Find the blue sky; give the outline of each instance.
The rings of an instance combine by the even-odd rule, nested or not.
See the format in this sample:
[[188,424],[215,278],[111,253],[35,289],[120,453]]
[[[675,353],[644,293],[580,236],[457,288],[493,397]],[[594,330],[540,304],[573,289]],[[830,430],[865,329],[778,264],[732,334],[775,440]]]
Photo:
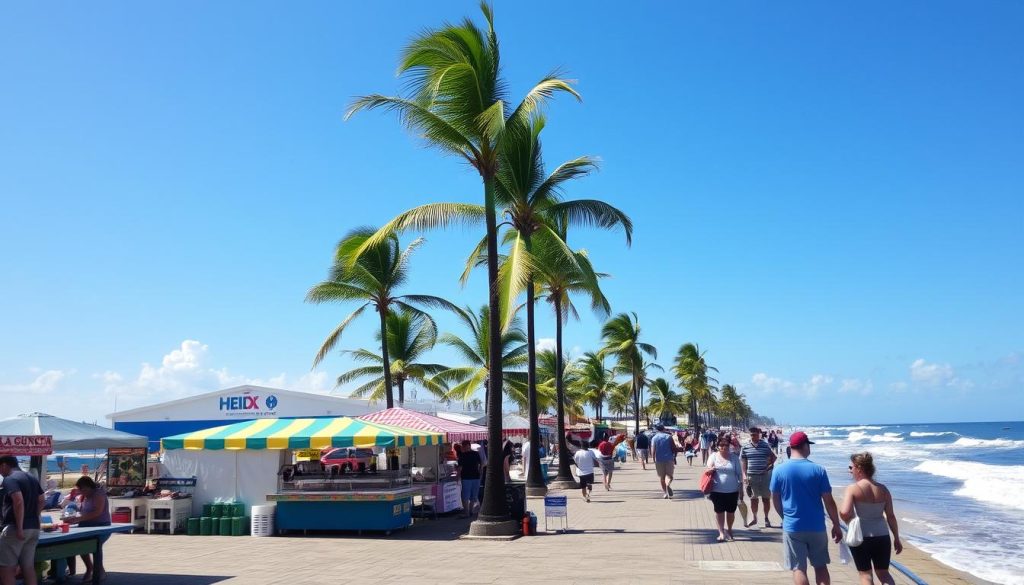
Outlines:
[[[1024,414],[1024,269],[1024,78],[1024,6],[1008,2],[946,2],[621,4],[497,2],[496,11],[505,72],[515,96],[554,67],[579,80],[582,105],[562,98],[549,107],[544,149],[550,165],[586,153],[603,159],[601,172],[574,185],[568,196],[605,198],[631,215],[637,228],[631,249],[618,234],[576,231],[572,244],[589,249],[597,267],[615,276],[604,285],[615,311],[635,311],[665,366],[683,342],[698,341],[723,381],[739,386],[756,409],[786,422],[825,423],[1020,419]],[[400,90],[394,74],[400,47],[421,28],[479,13],[473,2],[372,4],[235,2],[65,4],[5,6],[0,24],[0,50],[5,91],[0,92],[0,328],[0,392],[6,413],[41,410],[91,421],[119,406],[135,406],[249,381],[324,392],[349,363],[336,356],[311,373],[310,361],[324,335],[354,307],[306,306],[304,291],[324,276],[334,242],[351,227],[382,222],[408,207],[427,201],[481,201],[480,180],[467,166],[425,148],[386,114],[369,113],[343,123],[341,114],[354,95]],[[409,292],[438,294],[474,307],[485,299],[480,275],[464,290],[456,282],[476,232],[431,233],[415,260]],[[586,313],[566,330],[566,346],[576,352],[597,348],[600,322]],[[374,318],[357,324],[341,343],[346,348],[371,346]],[[544,311],[538,335],[553,338],[554,324]],[[438,316],[443,329],[459,332],[452,318]]]

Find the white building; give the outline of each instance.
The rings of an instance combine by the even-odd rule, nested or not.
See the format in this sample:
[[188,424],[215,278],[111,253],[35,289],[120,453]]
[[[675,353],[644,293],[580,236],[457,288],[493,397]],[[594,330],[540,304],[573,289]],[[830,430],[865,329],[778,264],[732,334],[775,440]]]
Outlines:
[[[148,437],[150,451],[158,451],[161,438],[223,425],[262,418],[287,418],[359,416],[382,409],[383,404],[371,404],[365,400],[248,385],[244,385],[162,403],[108,414],[114,429]],[[422,409],[415,406],[406,404],[408,408]]]

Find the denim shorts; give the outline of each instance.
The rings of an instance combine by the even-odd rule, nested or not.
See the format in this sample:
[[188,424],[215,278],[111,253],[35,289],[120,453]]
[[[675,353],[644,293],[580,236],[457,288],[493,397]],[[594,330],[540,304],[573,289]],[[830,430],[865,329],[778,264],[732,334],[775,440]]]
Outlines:
[[472,502],[479,501],[480,479],[462,479],[462,499],[465,501],[470,501]]
[[806,571],[809,563],[813,567],[820,567],[828,565],[830,561],[828,535],[826,531],[803,531],[793,532],[783,531],[783,564],[788,569]]

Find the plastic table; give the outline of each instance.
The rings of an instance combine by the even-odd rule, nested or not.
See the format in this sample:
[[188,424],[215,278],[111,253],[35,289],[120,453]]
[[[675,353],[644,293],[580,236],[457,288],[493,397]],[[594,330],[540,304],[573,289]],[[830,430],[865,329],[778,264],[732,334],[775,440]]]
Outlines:
[[[41,532],[35,555],[36,561],[54,561],[56,565],[59,584],[67,581],[62,572],[66,567],[66,558],[83,554],[95,554],[95,566],[104,567],[101,537],[115,533],[131,533],[134,528],[133,524],[114,524],[110,526],[96,527],[84,527],[72,526],[67,534],[59,531],[51,532]],[[94,571],[92,583],[96,585],[100,583],[100,571]]]

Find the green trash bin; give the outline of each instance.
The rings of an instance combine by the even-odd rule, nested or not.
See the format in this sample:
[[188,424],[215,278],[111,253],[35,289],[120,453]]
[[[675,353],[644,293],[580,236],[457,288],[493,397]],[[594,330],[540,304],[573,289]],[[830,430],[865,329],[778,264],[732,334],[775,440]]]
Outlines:
[[219,535],[224,536],[230,536],[231,534],[232,526],[231,517],[223,517],[219,519]]
[[212,517],[212,503],[203,504],[201,517]]
[[245,510],[245,504],[241,502],[235,502],[230,504],[231,510],[231,514],[224,514],[233,517],[240,517],[244,516]]
[[200,517],[193,517],[188,519],[187,526],[187,534],[190,536],[195,536],[200,534]]
[[241,536],[245,534],[248,526],[248,517],[232,517],[232,527],[231,536]]
[[214,519],[211,517],[204,517],[206,516],[200,518],[200,523],[199,534],[205,536],[209,536],[213,534],[213,527]]
[[220,518],[224,516],[224,504],[219,502],[211,504],[211,517],[216,518]]

